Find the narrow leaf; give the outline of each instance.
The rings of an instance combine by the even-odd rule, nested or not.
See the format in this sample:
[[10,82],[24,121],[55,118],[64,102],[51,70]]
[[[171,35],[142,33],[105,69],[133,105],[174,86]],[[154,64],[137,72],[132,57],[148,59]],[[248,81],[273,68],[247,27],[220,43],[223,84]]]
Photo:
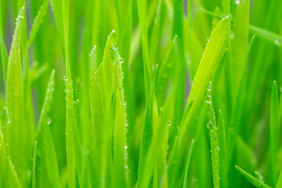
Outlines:
[[241,174],[242,175],[251,183],[256,187],[268,188],[272,188],[270,186],[266,185],[263,181],[258,179],[251,175],[247,172],[243,170],[243,169],[236,165],[235,166],[236,170],[240,172]]

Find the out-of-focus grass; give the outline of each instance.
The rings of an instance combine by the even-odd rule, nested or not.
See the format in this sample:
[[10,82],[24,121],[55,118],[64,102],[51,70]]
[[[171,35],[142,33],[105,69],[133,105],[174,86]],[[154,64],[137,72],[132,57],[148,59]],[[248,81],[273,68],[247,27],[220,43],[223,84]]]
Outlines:
[[83,0],[0,0],[0,58],[1,62],[0,121],[0,187],[185,187],[281,187],[282,183],[281,111],[282,31],[282,1],[278,0],[187,0]]

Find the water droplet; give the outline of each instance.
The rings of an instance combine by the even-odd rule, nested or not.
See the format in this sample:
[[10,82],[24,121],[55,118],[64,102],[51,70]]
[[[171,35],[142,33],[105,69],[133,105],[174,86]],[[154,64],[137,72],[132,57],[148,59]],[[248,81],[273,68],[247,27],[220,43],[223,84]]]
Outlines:
[[168,124],[169,128],[170,127],[172,123],[171,122],[169,119]]
[[206,99],[206,103],[211,104],[211,95],[208,95]]
[[213,122],[210,120],[207,125],[207,128],[210,129],[213,127]]
[[67,81],[69,79],[67,78],[69,77],[65,76],[63,77],[64,81]]
[[215,149],[215,151],[219,152],[220,150],[219,146],[218,145]]
[[128,146],[126,145],[125,144],[124,149],[127,150]]
[[47,125],[50,125],[52,121],[49,116],[47,119]]
[[240,0],[235,0],[235,4],[238,5],[240,4]]
[[280,42],[277,38],[277,40],[275,40],[275,44],[278,46],[281,46],[281,40]]
[[27,171],[27,176],[31,177],[30,176],[32,175],[32,171],[30,170]]
[[233,31],[231,31],[230,36],[231,39],[234,39],[235,36]]

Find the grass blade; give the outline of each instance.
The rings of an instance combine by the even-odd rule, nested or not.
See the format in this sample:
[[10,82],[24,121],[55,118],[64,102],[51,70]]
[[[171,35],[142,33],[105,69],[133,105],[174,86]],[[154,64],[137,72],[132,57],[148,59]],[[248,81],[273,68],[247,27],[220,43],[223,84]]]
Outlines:
[[190,145],[188,153],[186,168],[184,178],[183,188],[186,188],[187,186],[188,172],[189,168],[192,155],[194,145],[194,141],[196,140],[193,139]]
[[75,130],[74,130],[76,126],[76,120],[74,107],[73,90],[73,84],[71,76],[71,72],[69,56],[69,0],[62,0],[62,8],[63,22],[64,44],[65,63],[66,75],[64,78],[65,82],[66,104],[66,144],[68,172],[68,187],[71,188],[75,188],[76,186],[76,168],[75,147],[74,134],[76,134]]
[[268,41],[278,46],[281,46],[282,44],[282,36],[279,35],[265,29],[261,28],[251,25],[249,25],[250,32],[251,32],[259,37]]
[[256,187],[268,188],[272,188],[264,183],[263,182],[263,181],[258,179],[251,175],[247,172],[243,170],[243,169],[236,165],[235,166],[236,170],[240,172],[241,176],[242,175],[251,183]]
[[45,147],[44,145],[45,151],[45,157],[47,173],[52,187],[56,187],[57,188],[61,187],[60,184],[59,173],[56,154],[54,146],[54,144],[49,126],[45,126]]
[[32,26],[27,43],[27,50],[29,46],[30,46],[34,39],[41,25],[41,23],[42,23],[47,11],[48,5],[49,0],[44,0],[37,14]]
[[[25,180],[24,176],[25,172],[26,152],[25,152],[27,147],[26,143],[27,135],[28,135],[24,125],[24,119],[23,112],[24,108],[23,99],[23,82],[21,66],[21,55],[20,51],[21,41],[21,33],[23,25],[25,12],[25,8],[23,7],[18,14],[17,21],[10,53],[8,64],[7,86],[6,95],[6,101],[8,109],[8,118],[10,123],[7,130],[8,134],[7,140],[9,144],[11,159],[15,166],[16,170],[19,175],[19,179],[22,184],[25,184]],[[21,156],[21,159],[18,157]]]
[[51,120],[50,120],[48,116],[50,111],[53,100],[54,85],[55,75],[55,71],[53,70],[50,76],[46,92],[44,101],[39,120],[38,129],[35,141],[34,149],[33,154],[34,152],[33,161],[33,177],[32,186],[35,187],[42,186],[46,183],[44,178],[41,177],[44,176],[45,170],[45,165],[44,160],[46,160],[46,158],[44,158],[45,154],[46,148],[44,148],[46,129],[45,127],[49,125]]
[[0,186],[3,187],[9,187],[20,188],[21,186],[19,182],[18,178],[13,165],[12,163],[6,147],[6,142],[5,144],[4,136],[2,133],[1,128],[0,131],[0,167],[1,165],[0,172]]
[[[147,174],[147,171],[145,171],[146,166],[146,156],[148,156],[148,153],[150,149],[152,143],[153,131],[155,123],[154,120],[154,105],[156,105],[154,101],[155,85],[158,68],[158,65],[154,73],[154,79],[151,88],[149,99],[147,103],[147,105],[145,119],[141,142],[140,146],[138,170],[138,176],[137,187],[146,187],[145,184],[148,181],[143,180],[143,177],[146,172]],[[148,171],[150,172],[146,175],[150,175],[148,182],[149,182],[151,175],[152,172]]]
[[123,87],[123,78],[122,65],[123,61],[121,58],[117,49],[114,49],[114,53],[116,53],[116,62],[114,66],[115,70],[115,79],[116,83],[115,94],[115,112],[114,129],[113,138],[114,136],[113,145],[113,159],[115,178],[114,182],[116,187],[127,187],[128,185],[127,181],[128,179],[128,175],[127,169],[128,171],[127,160],[127,149],[126,136],[127,128],[128,122],[127,124],[126,104]]
[[219,178],[220,180],[219,173],[219,152],[220,150],[218,140],[218,135],[217,131],[218,129],[216,125],[216,120],[215,113],[213,105],[212,92],[212,86],[211,81],[207,89],[207,99],[206,101],[209,107],[209,121],[207,126],[209,130],[210,137],[211,153],[212,166],[213,182],[213,186],[214,188],[218,188],[220,187]]
[[[2,65],[3,73],[4,84],[6,83],[7,75],[8,56],[7,50],[6,47],[4,40],[4,32],[2,20],[2,14],[0,14],[0,52]],[[1,1],[0,4],[0,10],[2,13],[2,5],[3,1]]]
[[178,155],[183,153],[185,143],[185,139],[190,127],[188,123],[190,122],[194,115],[197,110],[196,110],[201,102],[204,95],[209,82],[216,71],[217,67],[219,63],[218,59],[223,51],[223,47],[226,39],[227,31],[228,17],[224,17],[218,24],[215,28],[212,33],[209,41],[207,45],[196,74],[187,102],[186,111],[189,105],[193,102],[189,112],[184,114],[181,126],[182,130],[180,132],[179,139],[177,145],[177,149],[180,153]]
[[[104,109],[102,105],[102,91],[100,86],[100,82],[98,74],[99,74],[97,66],[97,55],[96,46],[94,46],[91,52],[90,57],[89,81],[90,82],[89,86],[90,103],[91,117],[92,133],[93,141],[91,152],[91,156],[93,159],[92,165],[93,171],[91,174],[92,184],[100,187],[102,182],[103,177],[101,165],[100,161],[102,161],[103,154],[102,153],[102,143],[101,143],[103,136],[101,133],[103,129],[104,117]],[[100,68],[102,68],[101,65]]]
[[154,170],[156,166],[157,161],[160,157],[162,152],[163,147],[166,146],[167,142],[168,130],[167,121],[168,123],[169,114],[171,113],[172,101],[172,97],[170,97],[167,101],[164,107],[163,111],[161,111],[160,119],[158,125],[158,126],[152,139],[152,141],[147,153],[146,159],[144,163],[143,172],[144,173],[139,176],[138,183],[139,181],[139,187],[148,187]]
[[282,171],[281,169],[280,173],[276,186],[276,188],[278,188],[282,187]]
[[272,182],[274,186],[275,182],[276,184],[278,171],[277,166],[277,156],[279,149],[280,133],[279,126],[280,128],[279,119],[279,106],[278,93],[276,81],[273,82],[273,83],[271,95],[270,112],[270,150],[271,156],[270,160],[272,177]]
[[219,163],[220,169],[219,173],[221,178],[221,182],[220,183],[221,187],[226,188],[228,187],[228,167],[227,154],[226,141],[226,137],[225,126],[222,112],[223,111],[219,110],[218,131],[219,139],[219,146],[220,150],[219,157]]

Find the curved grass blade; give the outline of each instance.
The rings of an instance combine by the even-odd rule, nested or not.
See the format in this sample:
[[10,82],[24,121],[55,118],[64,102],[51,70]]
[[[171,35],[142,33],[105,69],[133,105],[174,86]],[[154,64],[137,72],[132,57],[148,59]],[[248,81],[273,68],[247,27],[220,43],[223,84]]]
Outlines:
[[116,56],[116,62],[114,66],[115,70],[116,89],[115,96],[115,111],[114,130],[113,137],[114,135],[113,146],[113,154],[114,174],[115,172],[114,179],[114,183],[116,187],[127,187],[128,185],[128,178],[127,153],[127,148],[126,137],[127,127],[126,102],[124,97],[123,82],[123,74],[121,64],[122,66],[123,61],[121,58],[117,49],[114,49],[114,53],[116,53],[115,58]]
[[32,186],[35,187],[42,186],[46,183],[44,179],[41,178],[44,176],[45,170],[47,168],[51,168],[47,166],[46,167],[45,169],[45,165],[44,160],[48,160],[47,159],[43,157],[45,156],[45,151],[49,150],[43,146],[45,146],[46,135],[46,131],[45,130],[51,120],[49,119],[48,115],[50,111],[53,100],[54,85],[55,75],[55,70],[53,70],[50,76],[46,92],[44,101],[39,120],[38,129],[38,130],[35,141],[36,147],[34,144],[34,149],[33,154],[34,152],[33,161],[33,177]]
[[59,173],[57,161],[56,153],[53,140],[49,126],[45,126],[44,134],[45,142],[45,147],[44,145],[45,151],[45,162],[48,176],[52,187],[57,188],[61,187],[60,184]]
[[218,126],[219,144],[220,151],[219,156],[219,163],[220,169],[219,174],[221,179],[220,183],[221,187],[226,188],[228,187],[228,167],[227,154],[226,141],[226,137],[225,126],[222,112],[219,108],[219,115]]
[[249,25],[250,32],[256,35],[261,38],[266,40],[278,46],[281,46],[282,44],[282,36],[279,35],[265,29],[261,28],[251,25]]
[[235,166],[236,170],[240,172],[241,176],[242,175],[251,183],[256,187],[261,188],[271,188],[270,186],[266,185],[263,181],[258,179],[251,175],[247,172],[243,170],[243,169],[236,165]]
[[148,43],[147,28],[147,0],[137,0],[137,4],[138,14],[140,21],[140,34],[142,51],[143,61],[144,72],[145,90],[145,96],[146,102],[148,102],[150,95],[151,87],[150,89],[151,77],[151,65],[149,55]]
[[204,92],[208,85],[212,77],[216,70],[217,66],[219,63],[218,59],[222,53],[224,44],[225,42],[227,31],[227,24],[229,19],[230,18],[226,16],[219,22],[213,31],[211,35],[208,43],[206,47],[199,66],[194,79],[187,103],[188,105],[193,99],[194,101],[194,105],[198,104],[199,102],[202,98],[205,92]]
[[168,82],[169,84],[169,79],[172,72],[172,62],[174,57],[175,51],[175,43],[177,38],[177,34],[173,39],[170,45],[169,46],[168,50],[164,59],[160,66],[160,68],[157,80],[157,84],[156,88],[157,92],[156,93],[159,106],[162,106],[164,102],[167,88]]
[[117,45],[117,35],[115,31],[112,31],[108,37],[108,39],[105,48],[103,60],[103,72],[104,88],[105,100],[106,98],[105,104],[106,108],[106,112],[110,109],[112,96],[113,95],[114,87],[114,63],[116,56],[116,55],[114,52],[115,49]]
[[[99,80],[97,64],[96,46],[95,45],[91,51],[90,58],[89,81],[90,82],[89,86],[90,103],[91,117],[91,121],[93,142],[91,152],[91,156],[93,160],[89,160],[91,161],[92,168],[91,179],[93,185],[98,185],[96,186],[101,187],[102,179],[103,179],[102,172],[102,167],[101,163],[103,155],[102,154],[102,143],[101,143],[103,136],[102,132],[103,128],[104,118],[104,109],[102,105],[102,91],[100,85],[100,80]],[[101,71],[103,69],[99,69],[101,73]]]
[[280,173],[276,186],[276,188],[278,188],[282,187],[282,171],[281,169]]
[[74,130],[76,126],[76,120],[74,107],[73,90],[73,82],[72,82],[70,65],[69,56],[69,0],[62,0],[62,5],[63,25],[64,43],[65,59],[65,63],[66,75],[64,78],[65,82],[66,104],[66,145],[67,157],[68,179],[68,187],[71,188],[75,188],[76,186],[76,168],[75,145],[74,134],[78,134]]
[[0,167],[1,165],[0,172],[0,187],[9,187],[20,188],[21,186],[19,182],[18,178],[11,160],[7,150],[6,145],[4,138],[4,136],[2,133],[1,128],[0,131]]
[[[4,40],[4,33],[2,20],[3,18],[2,19],[2,14],[0,14],[0,52],[2,65],[3,73],[4,84],[6,83],[7,75],[8,56],[7,50],[6,47]],[[2,13],[2,5],[3,1],[1,1],[0,4],[0,10]]]
[[117,57],[115,51],[117,47],[117,35],[115,31],[112,31],[108,37],[105,48],[104,52],[103,61],[103,70],[102,74],[103,84],[103,89],[105,117],[105,122],[103,127],[102,146],[101,172],[101,179],[102,177],[101,183],[102,187],[111,185],[109,172],[111,168],[111,161],[112,157],[111,156],[110,151],[112,151],[112,134],[113,122],[114,120],[112,111],[113,103],[112,98],[113,100],[113,95],[115,88],[115,82],[114,77],[115,79],[114,64]]
[[187,185],[188,173],[191,159],[194,145],[194,140],[195,142],[194,138],[191,142],[188,153],[187,162],[185,173],[184,178],[183,188],[189,187]]
[[156,63],[156,54],[158,47],[158,46],[160,39],[159,40],[160,34],[161,21],[162,1],[163,0],[159,0],[158,5],[156,12],[153,28],[152,34],[150,42],[150,54],[151,60],[152,58],[154,62],[152,63]]
[[[157,161],[160,157],[162,153],[162,149],[167,145],[168,129],[168,119],[172,109],[172,97],[169,97],[163,111],[161,111],[160,119],[158,123],[158,126],[152,139],[151,145],[149,146],[148,151],[146,156],[140,156],[145,158],[144,165],[140,167],[144,168],[143,169],[143,174],[139,174],[138,181],[138,187],[145,188],[149,186],[152,175],[157,163]],[[158,172],[161,173],[163,172]]]
[[142,179],[144,174],[144,173],[148,173],[145,171],[146,165],[146,157],[148,154],[150,147],[152,143],[153,132],[154,124],[154,117],[153,119],[154,113],[154,105],[156,105],[154,102],[154,98],[156,78],[158,69],[158,65],[154,73],[154,79],[151,88],[149,99],[147,102],[146,108],[146,112],[144,125],[141,142],[140,146],[139,159],[138,170],[138,174],[137,187],[142,187],[144,182]]
[[25,184],[25,168],[27,143],[26,144],[28,134],[24,124],[24,118],[23,113],[24,109],[23,98],[24,100],[23,91],[23,82],[21,64],[21,55],[20,51],[21,43],[21,33],[24,22],[25,8],[23,7],[20,11],[17,17],[17,21],[12,43],[8,64],[7,84],[6,97],[6,102],[8,109],[8,114],[9,124],[7,130],[8,131],[7,140],[9,144],[9,150],[11,155],[11,159],[15,166],[16,170],[19,175],[19,179],[22,184]]
[[44,0],[37,14],[32,26],[29,36],[27,43],[27,50],[29,46],[30,46],[34,39],[42,23],[47,11],[48,5],[49,0]]
[[206,101],[209,107],[209,121],[207,126],[209,130],[210,139],[211,151],[212,168],[213,182],[213,186],[214,188],[218,188],[220,187],[219,178],[220,180],[219,173],[219,149],[220,151],[218,140],[218,135],[217,131],[218,129],[216,125],[216,120],[215,113],[213,105],[212,92],[212,86],[211,81],[207,89],[207,99]]
[[271,97],[270,110],[270,157],[271,155],[270,160],[272,177],[272,181],[273,185],[275,184],[277,180],[277,176],[278,172],[277,165],[278,161],[277,160],[277,156],[279,149],[279,145],[280,137],[279,139],[280,134],[280,130],[279,117],[279,106],[278,93],[276,81],[274,81],[272,87]]
[[[210,38],[203,55],[199,66],[188,98],[185,112],[182,119],[181,126],[181,130],[179,135],[178,142],[173,146],[175,147],[171,154],[173,160],[174,156],[182,156],[184,151],[186,142],[187,135],[189,132],[190,127],[191,129],[191,124],[189,124],[195,115],[199,106],[202,101],[203,97],[206,92],[206,89],[209,83],[216,71],[219,63],[219,58],[223,51],[226,38],[227,34],[228,24],[229,17],[224,17],[217,25],[213,31]],[[173,168],[173,172],[177,171],[180,166],[180,161],[175,163],[171,160],[169,168]],[[189,105],[193,104],[190,109],[189,107],[189,111],[187,110]]]
[[36,163],[37,148],[37,140],[35,140],[33,151],[33,159],[32,174],[32,188],[36,188],[36,169],[37,161]]

